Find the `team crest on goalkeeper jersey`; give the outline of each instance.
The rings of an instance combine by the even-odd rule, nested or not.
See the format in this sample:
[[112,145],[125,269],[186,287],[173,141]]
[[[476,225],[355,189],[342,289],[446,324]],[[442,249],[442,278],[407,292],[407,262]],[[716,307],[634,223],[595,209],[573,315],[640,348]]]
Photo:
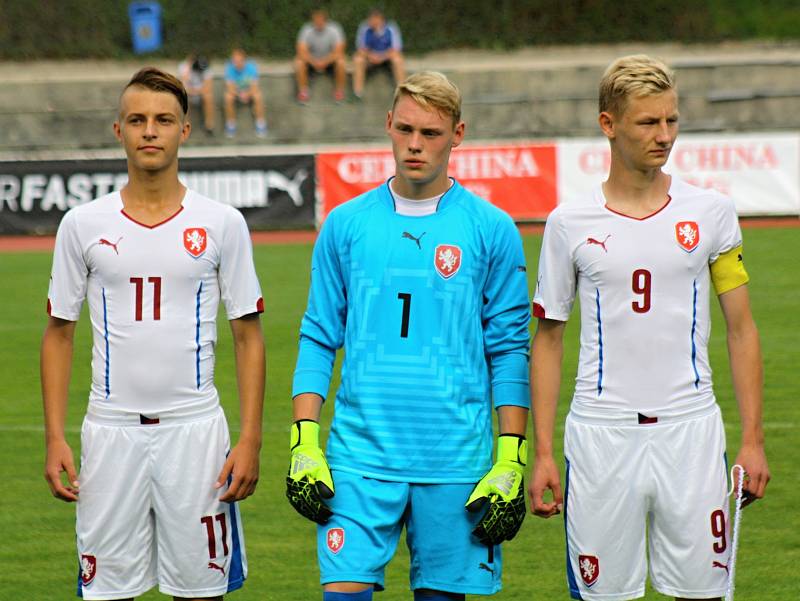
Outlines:
[[600,574],[599,561],[596,556],[588,555],[579,555],[578,562],[581,576],[587,587],[591,587],[597,580]]
[[328,549],[334,554],[338,554],[344,546],[345,540],[345,532],[343,528],[337,527],[328,529],[326,536],[326,541]]
[[691,252],[698,246],[700,239],[699,225],[693,221],[682,221],[675,224],[676,239],[679,245],[687,252]]
[[205,252],[207,245],[207,235],[204,228],[189,228],[184,230],[183,239],[183,243],[186,250],[189,254],[196,258],[200,257]]
[[81,575],[80,575],[82,586],[88,586],[94,580],[96,573],[96,559],[94,555],[86,554],[81,554],[80,567],[81,565]]
[[444,279],[448,279],[455,275],[460,268],[461,264],[462,251],[458,246],[443,244],[436,246],[434,256],[434,264],[437,271]]

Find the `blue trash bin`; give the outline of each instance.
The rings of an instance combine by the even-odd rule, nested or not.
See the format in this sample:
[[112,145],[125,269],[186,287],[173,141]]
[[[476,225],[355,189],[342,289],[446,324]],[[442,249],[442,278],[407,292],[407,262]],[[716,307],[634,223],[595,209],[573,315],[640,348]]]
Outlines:
[[128,11],[130,20],[133,51],[137,54],[152,52],[160,49],[162,44],[161,25],[161,8],[158,2],[151,1],[131,2]]

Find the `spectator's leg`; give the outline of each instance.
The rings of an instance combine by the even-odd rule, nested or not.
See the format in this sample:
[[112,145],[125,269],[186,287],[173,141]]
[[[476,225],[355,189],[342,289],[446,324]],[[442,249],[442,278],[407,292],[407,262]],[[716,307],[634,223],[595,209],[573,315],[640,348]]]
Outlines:
[[297,88],[298,100],[303,101],[307,101],[309,96],[308,87],[308,69],[309,65],[299,57],[295,57],[294,62],[294,66]]
[[225,132],[227,137],[234,137],[236,130],[236,92],[231,90],[226,90],[224,98],[225,126]]
[[391,65],[392,71],[396,85],[402,83],[405,79],[406,75],[405,70],[404,59],[402,53],[395,51],[391,51],[389,58]]
[[255,122],[257,136],[262,137],[266,136],[267,128],[265,117],[265,109],[263,99],[263,95],[260,88],[256,87],[253,90],[251,98],[251,104]]
[[334,65],[334,71],[335,87],[334,96],[337,101],[343,100],[345,96],[346,74],[346,66],[345,59],[343,56],[335,60]]
[[359,50],[353,55],[353,93],[357,98],[361,98],[363,94],[364,84],[367,66],[367,61],[365,53]]
[[215,110],[213,94],[213,79],[206,79],[203,84],[201,93],[204,113],[204,122],[206,131],[209,132],[213,131],[215,124]]

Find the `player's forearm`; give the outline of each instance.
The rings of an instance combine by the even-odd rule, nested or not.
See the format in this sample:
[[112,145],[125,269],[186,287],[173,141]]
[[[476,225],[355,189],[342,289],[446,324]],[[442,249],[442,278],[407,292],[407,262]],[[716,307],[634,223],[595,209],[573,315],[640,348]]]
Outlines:
[[500,434],[512,434],[521,436],[525,436],[529,411],[527,408],[509,405],[504,405],[497,408],[498,424]]
[[258,447],[261,447],[262,433],[263,404],[265,385],[265,350],[260,325],[260,320],[256,315],[247,319],[247,323],[240,323],[234,330],[234,343],[237,371],[237,377],[240,401],[240,416],[241,430],[239,441],[247,441]]
[[296,395],[293,399],[293,421],[304,420],[310,420],[319,422],[323,400],[321,396],[315,393],[303,393]]
[[553,455],[553,437],[561,377],[561,367],[563,352],[563,342],[562,338],[563,326],[550,326],[541,320],[534,337],[531,361],[531,386],[535,449],[536,455],[540,457]]
[[42,342],[40,361],[40,369],[46,438],[47,442],[63,440],[68,402],[68,390],[71,372],[74,325],[66,324],[55,326],[51,323],[45,331]]
[[762,424],[762,404],[763,370],[758,332],[754,323],[750,320],[747,324],[728,332],[728,348],[734,389],[739,409],[742,429],[742,445],[763,445],[764,438]]

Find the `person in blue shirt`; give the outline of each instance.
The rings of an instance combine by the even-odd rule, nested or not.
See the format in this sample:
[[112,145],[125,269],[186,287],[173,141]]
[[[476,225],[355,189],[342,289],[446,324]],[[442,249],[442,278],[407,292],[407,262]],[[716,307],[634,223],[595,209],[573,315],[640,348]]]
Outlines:
[[353,95],[358,99],[362,98],[367,69],[389,65],[395,82],[397,85],[405,79],[405,72],[402,37],[398,25],[393,21],[387,21],[382,11],[377,8],[372,8],[366,19],[360,23],[356,36],[356,51],[353,57]]
[[248,58],[244,50],[236,47],[232,52],[230,60],[226,62],[224,71],[225,87],[225,136],[231,138],[236,135],[236,102],[246,105],[251,105],[255,122],[256,136],[265,137],[267,133],[267,128],[263,98],[258,82],[258,67],[253,59]]
[[[509,216],[447,176],[450,151],[461,143],[465,132],[459,91],[442,73],[426,72],[413,75],[398,86],[386,122],[396,165],[396,175],[380,186],[337,207],[327,217],[314,248],[307,309],[301,323],[299,349],[293,384],[293,423],[290,436],[291,458],[286,494],[297,511],[317,523],[318,557],[324,601],[367,601],[384,586],[384,568],[394,554],[403,527],[411,555],[410,583],[416,601],[463,600],[465,594],[492,594],[500,589],[501,563],[500,542],[514,537],[526,513],[521,475],[527,458],[526,425],[529,403],[528,363],[530,318],[525,260],[519,232]],[[333,420],[325,454],[319,446],[319,417],[330,383],[336,351],[344,348],[341,383],[335,398]],[[493,465],[492,407],[498,416],[497,456]]]

